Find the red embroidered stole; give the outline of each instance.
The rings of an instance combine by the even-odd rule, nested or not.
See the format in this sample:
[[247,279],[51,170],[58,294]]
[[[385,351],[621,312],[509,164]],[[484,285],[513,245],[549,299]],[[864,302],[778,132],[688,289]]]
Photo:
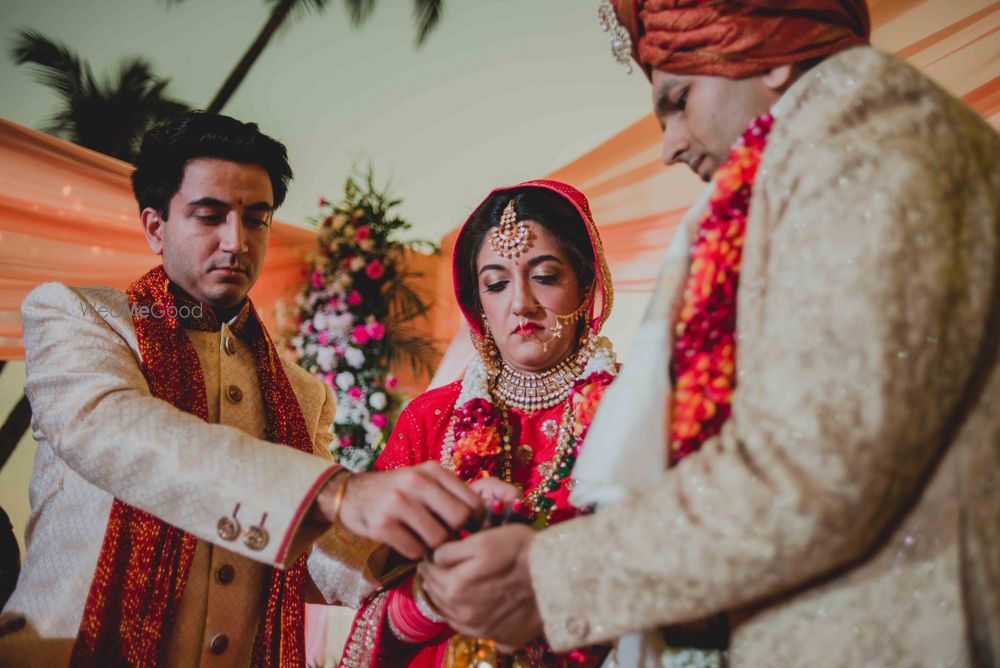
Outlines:
[[[197,541],[195,537],[115,498],[71,660],[72,666],[148,666],[160,663],[184,589]],[[181,323],[176,316],[176,302],[162,265],[135,281],[127,291],[130,308],[150,307],[151,317],[134,316],[143,371],[153,395],[186,412],[208,419],[204,377],[196,350],[184,330],[184,326],[217,330],[219,325],[208,308],[202,321]],[[254,640],[252,666],[304,666],[304,586],[305,558],[304,554],[286,572],[272,567],[265,578],[266,602]],[[276,351],[252,304],[248,304],[240,326],[255,355],[267,426],[267,440],[311,453],[312,443],[299,406]]]

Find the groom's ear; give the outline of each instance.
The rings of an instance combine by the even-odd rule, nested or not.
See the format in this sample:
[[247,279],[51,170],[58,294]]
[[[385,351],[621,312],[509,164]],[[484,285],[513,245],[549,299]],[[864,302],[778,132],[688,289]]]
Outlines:
[[760,75],[760,79],[762,83],[776,93],[782,93],[794,82],[796,70],[794,64],[785,64],[771,69]]
[[163,236],[165,221],[158,210],[152,207],[146,207],[140,212],[140,217],[146,239],[151,250],[158,255],[162,255],[163,249]]

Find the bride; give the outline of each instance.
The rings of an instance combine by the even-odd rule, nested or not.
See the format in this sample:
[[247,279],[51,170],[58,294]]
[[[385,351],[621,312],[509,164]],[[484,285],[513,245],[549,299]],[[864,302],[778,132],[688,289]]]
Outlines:
[[[406,407],[375,467],[382,471],[435,460],[467,481],[489,501],[513,504],[538,527],[564,520],[582,511],[569,503],[574,462],[600,397],[618,370],[610,341],[598,335],[613,306],[613,290],[601,243],[585,197],[576,189],[560,182],[539,180],[493,191],[474,211],[459,232],[453,258],[454,290],[479,355],[461,380],[418,396]],[[591,647],[556,656],[541,640],[504,658],[490,641],[456,635],[421,588],[419,577],[413,575],[370,597],[357,614],[340,666],[457,666],[464,665],[599,666],[608,651],[607,647]]]

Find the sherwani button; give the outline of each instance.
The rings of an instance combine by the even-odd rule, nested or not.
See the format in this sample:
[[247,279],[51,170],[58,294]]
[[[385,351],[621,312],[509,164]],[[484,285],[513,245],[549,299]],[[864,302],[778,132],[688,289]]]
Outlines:
[[240,535],[240,526],[237,520],[233,517],[228,516],[224,516],[219,519],[217,526],[218,535],[224,540],[231,541],[235,540]]
[[218,634],[211,638],[209,645],[209,649],[212,654],[219,655],[223,653],[228,647],[229,641],[226,634]]
[[249,549],[257,551],[263,550],[269,540],[269,535],[267,531],[261,527],[257,526],[250,526],[247,530],[244,536],[244,543]]
[[236,351],[233,341],[231,336],[225,336],[223,340],[223,347],[226,353],[230,355],[234,355]]
[[234,403],[238,403],[242,400],[243,394],[240,388],[235,385],[229,385],[226,392],[228,399]]
[[583,638],[587,634],[589,627],[585,619],[573,616],[575,617],[569,617],[565,622],[566,631],[573,636],[577,638]]
[[216,571],[216,580],[223,585],[228,585],[235,579],[235,568],[229,564],[225,564]]

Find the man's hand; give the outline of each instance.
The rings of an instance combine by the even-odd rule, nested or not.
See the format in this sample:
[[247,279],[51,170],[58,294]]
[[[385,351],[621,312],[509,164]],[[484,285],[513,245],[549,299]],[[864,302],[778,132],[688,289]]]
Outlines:
[[425,591],[433,602],[447,617],[455,631],[474,637],[484,637],[496,641],[506,649],[519,647],[543,635],[543,626],[532,586],[528,562],[528,555],[535,531],[525,525],[509,525],[476,534],[460,541],[447,543],[433,552],[433,563],[423,561],[418,568]]
[[[415,466],[387,472],[365,473],[352,476],[348,482],[339,510],[339,521],[347,529],[356,535],[383,543],[410,559],[417,560],[442,544],[473,519],[481,517],[484,511],[483,501],[462,480],[432,461]],[[315,513],[330,523],[334,520],[334,499],[338,482],[336,475],[315,498]]]

